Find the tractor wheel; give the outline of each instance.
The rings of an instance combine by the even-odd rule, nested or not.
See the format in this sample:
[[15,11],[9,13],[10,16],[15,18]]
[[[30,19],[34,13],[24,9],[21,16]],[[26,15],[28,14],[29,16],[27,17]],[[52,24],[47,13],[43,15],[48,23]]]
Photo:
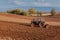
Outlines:
[[42,27],[42,25],[43,24],[39,23],[39,27]]
[[47,24],[43,27],[48,29],[49,27],[49,25]]
[[31,27],[35,27],[34,23],[31,23]]

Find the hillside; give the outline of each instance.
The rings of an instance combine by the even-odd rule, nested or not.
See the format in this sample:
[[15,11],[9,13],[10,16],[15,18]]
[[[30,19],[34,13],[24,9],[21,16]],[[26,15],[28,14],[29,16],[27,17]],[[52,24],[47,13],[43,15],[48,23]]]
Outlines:
[[[20,15],[15,15],[15,14],[0,14],[0,40],[5,40],[6,39],[6,40],[60,40],[60,26],[57,25],[57,26],[53,26],[52,24],[51,26],[47,29],[46,28],[40,28],[40,27],[31,27],[29,25],[23,25],[21,24],[22,21],[24,23],[25,22],[26,23],[26,22],[29,23],[31,19],[36,17],[27,17],[27,16],[20,16]],[[60,22],[60,19],[59,18],[60,18],[60,15],[57,15],[53,17],[50,17],[50,16],[45,16],[45,17],[42,17],[51,24],[51,22],[57,22],[57,23],[52,23],[53,24],[55,25],[55,24],[58,24],[58,22]],[[59,19],[59,20],[58,19]],[[59,24],[60,24],[60,23]]]
[[9,40],[60,40],[60,27],[58,26],[52,26],[48,29],[37,27],[33,27],[33,28],[29,26],[21,25],[19,23],[15,23],[9,22],[0,21],[0,40],[3,40],[1,39],[6,40],[4,39]]
[[[27,19],[31,20],[32,18],[36,18],[36,17],[24,16],[13,14],[0,14],[0,15],[8,17],[16,18],[21,19]],[[52,22],[50,21],[55,22],[60,22],[60,14],[58,14],[52,17],[53,16],[46,16],[42,17],[47,21],[48,21]]]

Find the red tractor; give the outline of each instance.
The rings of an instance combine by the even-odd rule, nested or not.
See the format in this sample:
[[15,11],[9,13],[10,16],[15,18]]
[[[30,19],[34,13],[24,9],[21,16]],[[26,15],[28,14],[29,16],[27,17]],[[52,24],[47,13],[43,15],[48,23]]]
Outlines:
[[31,22],[31,27],[36,27],[34,26],[45,28],[49,27],[48,26],[48,24],[44,23],[46,22],[41,19],[43,18],[38,18],[34,19],[33,17],[33,20]]

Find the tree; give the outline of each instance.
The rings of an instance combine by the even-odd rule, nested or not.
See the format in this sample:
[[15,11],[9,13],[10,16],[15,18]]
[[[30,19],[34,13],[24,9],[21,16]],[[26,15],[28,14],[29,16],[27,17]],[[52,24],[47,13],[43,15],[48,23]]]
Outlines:
[[10,13],[15,14],[15,10],[8,10],[7,13]]
[[16,14],[20,15],[19,14],[23,11],[22,10],[18,8],[15,10]]
[[32,14],[36,12],[34,8],[31,8],[27,11],[31,12],[29,13]]
[[53,17],[56,13],[56,10],[54,9],[51,10],[51,14]]
[[25,11],[23,12],[25,16],[27,16],[29,12]]
[[38,11],[38,16],[42,16],[43,12],[42,11]]

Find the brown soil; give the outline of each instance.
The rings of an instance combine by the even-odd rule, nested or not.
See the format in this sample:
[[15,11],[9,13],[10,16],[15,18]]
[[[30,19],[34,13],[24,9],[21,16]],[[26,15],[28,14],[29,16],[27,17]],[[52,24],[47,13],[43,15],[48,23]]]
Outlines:
[[14,14],[0,14],[0,15],[10,17],[22,19],[31,19],[32,17],[27,16],[23,16]]
[[[13,14],[0,14],[0,15],[10,17],[22,19],[29,19],[29,20],[33,18],[37,18],[35,17],[24,16]],[[60,22],[60,14],[58,14],[54,16],[44,16],[43,18],[47,21],[58,22]]]
[[[1,39],[6,40],[4,39],[8,40],[12,40],[10,39],[15,40],[60,40],[60,26],[51,26],[47,29],[45,28],[35,27],[31,27],[27,25],[23,25],[19,23],[15,23],[3,21],[0,21],[0,40],[3,40]],[[34,17],[29,17],[17,15],[9,14],[10,15],[6,14],[0,14],[1,15],[3,16],[16,18],[23,19],[29,19],[29,20],[33,18]],[[58,15],[57,15],[53,17],[47,16],[49,17],[45,17],[44,16],[45,20],[50,21],[60,22],[60,16]],[[10,18],[10,20],[11,20],[11,19]]]
[[[15,39],[16,40],[60,40],[60,27],[58,26],[52,26],[49,28],[48,29],[44,28],[37,27],[33,27],[22,25],[18,23],[7,22],[1,21],[0,22],[0,36],[3,40],[5,38],[6,40],[10,39],[9,38],[13,40]],[[8,37],[6,38],[4,37]]]
[[58,22],[60,22],[60,14],[58,14],[54,16],[46,16],[44,17],[46,21]]

